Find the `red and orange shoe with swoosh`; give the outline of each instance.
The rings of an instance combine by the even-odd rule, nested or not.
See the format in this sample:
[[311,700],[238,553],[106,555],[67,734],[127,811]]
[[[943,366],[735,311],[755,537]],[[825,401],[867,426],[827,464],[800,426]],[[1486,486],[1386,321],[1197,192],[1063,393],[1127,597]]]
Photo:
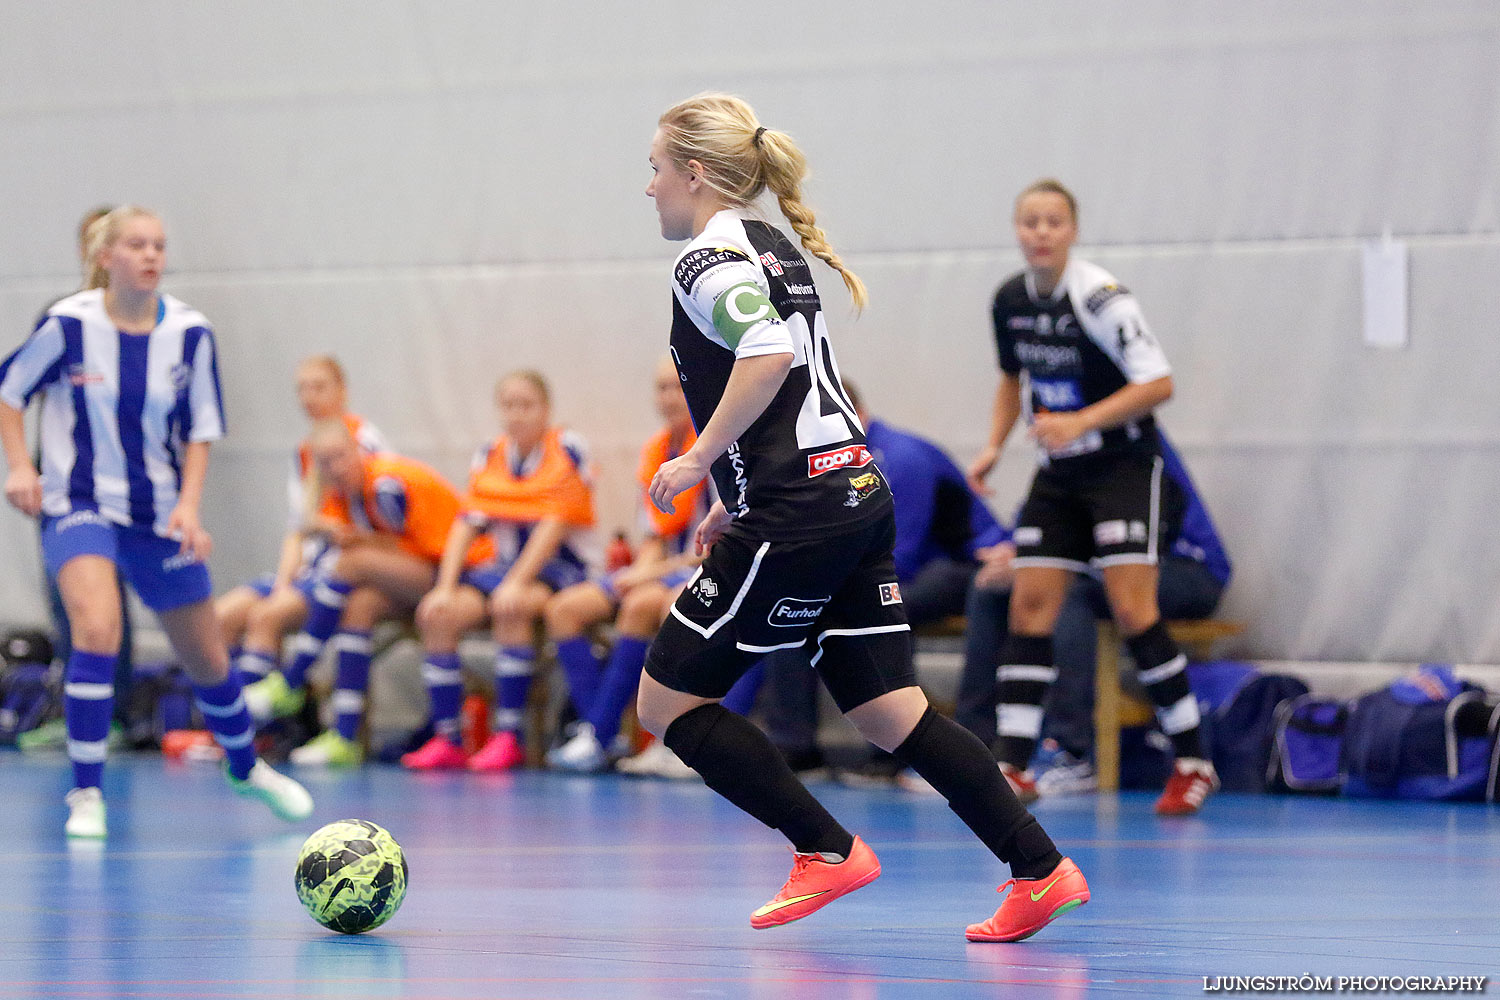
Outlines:
[[1087,902],[1091,893],[1082,874],[1071,859],[1064,858],[1051,874],[1039,879],[1010,879],[998,891],[1011,890],[994,915],[983,923],[968,925],[965,938],[972,942],[1014,942],[1030,937],[1061,915]]
[[807,916],[841,896],[867,885],[880,875],[881,869],[877,857],[857,835],[849,856],[841,862],[831,864],[820,855],[794,853],[794,865],[786,883],[773,899],[752,913],[750,922],[753,929],[763,929],[787,923]]

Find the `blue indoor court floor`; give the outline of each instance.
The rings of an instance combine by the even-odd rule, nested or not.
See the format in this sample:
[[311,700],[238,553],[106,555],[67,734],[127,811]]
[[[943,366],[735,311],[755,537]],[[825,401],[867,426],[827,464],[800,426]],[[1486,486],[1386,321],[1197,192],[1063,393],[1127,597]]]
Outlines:
[[[381,766],[350,774],[301,773],[319,802],[313,820],[291,828],[228,791],[213,765],[170,765],[155,756],[118,757],[105,772],[111,836],[104,847],[69,847],[62,833],[66,761],[5,752],[0,761],[0,996],[81,998],[635,998],[1054,998],[1206,995],[1204,976],[1496,976],[1500,964],[1500,808],[1220,795],[1196,819],[1157,820],[1148,793],[1043,802],[1036,813],[1090,879],[1094,899],[1023,944],[968,945],[962,927],[993,912],[1005,873],[936,797],[895,789],[855,789],[824,783],[813,789],[883,860],[881,879],[802,922],[769,931],[751,931],[747,915],[777,890],[791,862],[781,840],[697,784],[528,772],[510,776],[416,775]],[[320,824],[350,816],[386,825],[407,850],[411,882],[405,905],[387,926],[359,938],[328,933],[304,914],[293,890],[293,862],[303,839]]]

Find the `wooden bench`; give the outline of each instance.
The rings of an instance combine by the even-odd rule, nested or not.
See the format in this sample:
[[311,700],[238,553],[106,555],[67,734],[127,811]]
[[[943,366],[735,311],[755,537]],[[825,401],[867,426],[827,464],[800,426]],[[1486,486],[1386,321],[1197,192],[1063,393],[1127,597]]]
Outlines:
[[[958,677],[961,673],[964,639],[967,629],[967,621],[964,615],[954,615],[913,626],[913,651],[917,661],[919,682],[933,707],[941,713],[952,717],[956,710],[956,694],[959,684]],[[929,668],[934,657],[942,660],[943,668],[935,671]],[[934,680],[934,673],[941,681]]]
[[[1125,705],[1120,686],[1120,660],[1121,636],[1112,619],[1098,622],[1098,638],[1095,680],[1095,765],[1098,791],[1111,792],[1118,790],[1120,773],[1120,734]],[[1215,643],[1242,634],[1246,628],[1243,623],[1213,619],[1167,621],[1168,632],[1191,660],[1211,659]]]
[[966,616],[959,614],[912,626],[912,631],[915,638],[962,638],[967,632],[967,621]]

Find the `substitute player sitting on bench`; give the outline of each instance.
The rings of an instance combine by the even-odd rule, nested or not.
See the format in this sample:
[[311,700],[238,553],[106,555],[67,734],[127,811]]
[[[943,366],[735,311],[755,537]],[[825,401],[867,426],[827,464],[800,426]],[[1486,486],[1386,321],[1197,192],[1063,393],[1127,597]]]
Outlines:
[[[281,606],[290,602],[294,628],[299,623],[304,599],[292,591],[308,588],[316,562],[337,556],[329,548],[326,532],[319,531],[317,522],[323,502],[323,485],[313,458],[309,441],[305,436],[291,453],[287,488],[289,519],[275,570],[234,588],[215,599],[215,609],[234,663],[246,685],[258,680],[276,668],[279,639],[247,653],[242,643],[253,619],[271,617],[284,621],[289,612]],[[299,361],[295,373],[296,396],[312,427],[324,420],[343,420],[362,449],[371,455],[388,449],[379,431],[369,421],[349,411],[346,377],[341,364],[331,355],[314,355]]]
[[[310,437],[311,449],[328,491],[322,517],[338,558],[322,567],[300,603],[304,624],[294,643],[294,658],[282,673],[273,673],[246,689],[246,703],[259,720],[292,714],[302,707],[307,673],[331,637],[338,655],[334,700],[337,725],[292,754],[293,763],[347,766],[360,762],[362,754],[354,738],[362,717],[371,657],[370,632],[381,619],[410,613],[434,583],[444,543],[459,507],[456,491],[441,475],[424,463],[392,453],[366,455],[342,420],[318,423]],[[246,644],[280,641],[285,622],[268,622],[266,635],[247,635]],[[476,546],[470,556],[477,562],[487,555],[485,547]]]
[[[686,452],[697,439],[677,371],[669,355],[659,361],[654,380],[655,405],[665,424],[643,447],[637,472],[645,538],[633,562],[620,570],[564,589],[547,602],[544,612],[579,720],[568,740],[547,754],[548,765],[565,770],[594,773],[608,767],[607,753],[620,729],[622,713],[636,696],[647,650],[669,608],[702,561],[693,544],[693,533],[713,502],[707,480],[678,495],[674,511],[664,513],[651,504],[646,491],[659,466]],[[612,618],[615,623],[615,639],[607,662],[600,663],[587,630]]]

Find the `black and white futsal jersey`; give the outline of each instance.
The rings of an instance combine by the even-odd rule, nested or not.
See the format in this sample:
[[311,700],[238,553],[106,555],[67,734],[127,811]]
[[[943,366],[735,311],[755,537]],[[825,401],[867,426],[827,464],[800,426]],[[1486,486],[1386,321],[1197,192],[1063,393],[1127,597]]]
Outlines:
[[[1134,296],[1103,269],[1086,261],[1071,259],[1051,296],[1039,296],[1030,272],[1021,272],[1001,284],[991,308],[1001,370],[1013,376],[1024,372],[1023,411],[1029,423],[1035,413],[1076,411],[1106,398],[1128,384],[1143,384],[1171,374],[1167,359],[1145,321]],[[1087,455],[1132,452],[1154,454],[1157,437],[1151,414],[1106,431],[1092,431],[1061,449],[1040,454],[1042,465]]]
[[819,299],[806,259],[781,231],[763,222],[745,219],[731,209],[715,214],[674,263],[672,353],[694,423],[700,432],[715,412],[737,358],[790,353],[795,357],[784,383],[764,412],[712,465],[711,473],[719,496],[741,530],[767,541],[801,540],[851,531],[887,512],[891,503],[889,489],[865,443],[864,431],[841,384]]

